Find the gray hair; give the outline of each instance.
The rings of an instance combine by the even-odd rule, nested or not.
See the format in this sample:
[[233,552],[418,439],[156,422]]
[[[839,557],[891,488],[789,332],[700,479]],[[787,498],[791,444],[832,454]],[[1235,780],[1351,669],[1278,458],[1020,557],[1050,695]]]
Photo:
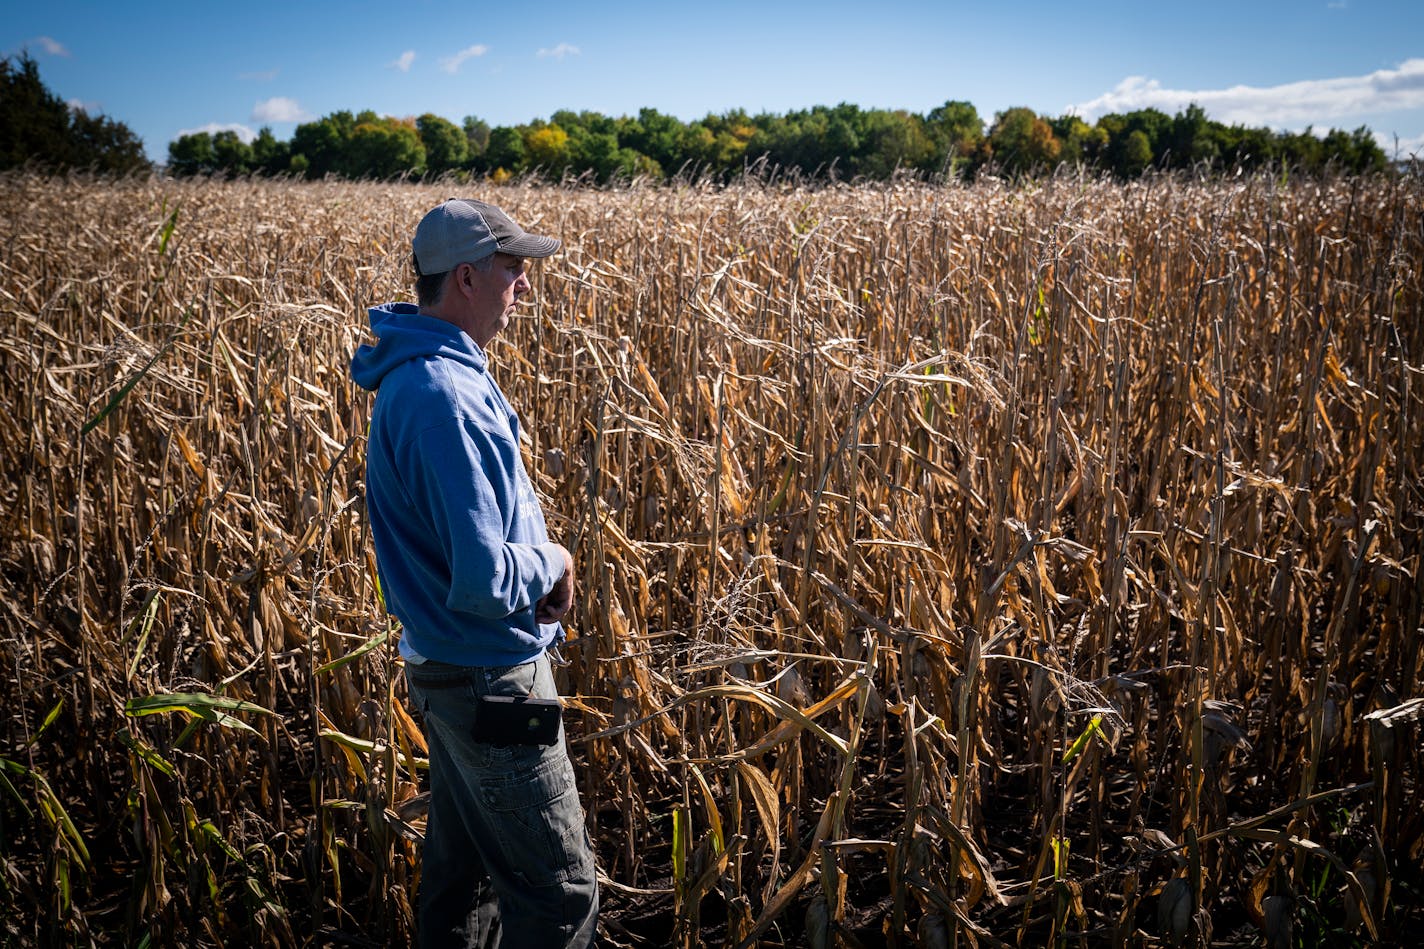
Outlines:
[[[420,272],[419,263],[412,258],[416,276],[415,286],[417,306],[426,307],[437,305],[443,297],[446,279],[453,271],[449,271],[433,274],[424,274]],[[492,268],[494,258],[492,254],[475,261],[466,262],[481,272],[488,273]]]

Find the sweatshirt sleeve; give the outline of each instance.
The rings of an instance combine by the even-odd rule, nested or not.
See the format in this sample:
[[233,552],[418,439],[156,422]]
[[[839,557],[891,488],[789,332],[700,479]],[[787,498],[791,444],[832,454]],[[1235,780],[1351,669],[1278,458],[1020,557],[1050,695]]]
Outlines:
[[489,618],[501,618],[531,608],[552,589],[565,570],[565,561],[557,546],[543,539],[536,543],[510,541],[513,526],[530,513],[520,510],[518,447],[507,439],[486,431],[473,421],[457,419],[425,430],[411,445],[413,456],[409,461],[415,503],[426,509],[451,572],[446,608]]

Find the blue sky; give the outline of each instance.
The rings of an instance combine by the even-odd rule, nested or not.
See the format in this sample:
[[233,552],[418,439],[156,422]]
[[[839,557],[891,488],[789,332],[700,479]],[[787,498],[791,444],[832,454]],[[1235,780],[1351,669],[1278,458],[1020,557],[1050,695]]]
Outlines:
[[141,136],[152,159],[164,159],[168,142],[187,131],[235,127],[245,138],[267,124],[279,138],[289,138],[297,123],[342,109],[404,116],[432,112],[456,121],[473,114],[494,125],[522,124],[564,108],[624,116],[649,106],[687,121],[737,108],[777,113],[840,102],[923,113],[952,98],[972,102],[986,121],[1015,105],[1052,117],[1073,110],[1092,120],[1106,112],[1155,107],[1172,114],[1195,100],[1215,120],[1291,130],[1370,127],[1387,148],[1424,153],[1424,0],[1199,0],[1190,4],[1135,2],[917,2],[913,0],[790,2],[545,2],[520,5],[424,0],[399,4],[363,2],[92,3],[0,1],[0,55],[29,50],[51,90],[69,101],[123,122]]

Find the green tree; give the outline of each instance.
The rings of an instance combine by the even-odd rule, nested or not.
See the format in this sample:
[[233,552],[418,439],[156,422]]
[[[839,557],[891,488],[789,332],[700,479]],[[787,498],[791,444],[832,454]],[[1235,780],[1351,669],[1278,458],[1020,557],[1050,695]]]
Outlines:
[[877,179],[888,179],[897,170],[931,172],[939,162],[934,142],[927,133],[922,118],[909,112],[876,110],[864,114],[859,137],[861,145],[856,166],[856,172]]
[[17,64],[8,59],[0,60],[0,126],[6,130],[0,137],[0,168],[13,168],[32,161],[51,167],[65,167],[73,163],[74,151],[69,135],[69,112],[64,102],[48,90],[41,81],[36,62],[23,54]]
[[476,159],[484,154],[488,146],[491,134],[491,127],[484,121],[474,116],[466,116],[462,122],[462,129],[466,137],[468,159],[472,160]]
[[688,135],[690,130],[673,116],[665,115],[652,108],[644,108],[639,111],[637,119],[628,121],[620,131],[619,138],[622,145],[636,151],[657,163],[660,168],[673,172],[690,159]]
[[585,133],[576,140],[576,151],[571,148],[570,163],[575,172],[592,171],[600,182],[606,182],[620,169],[618,140],[615,134],[608,132]]
[[[1118,177],[1131,178],[1140,175],[1147,167],[1162,161],[1164,154],[1170,150],[1173,132],[1173,120],[1157,109],[1143,109],[1124,114],[1110,114],[1100,119],[1097,125],[1109,135],[1104,157],[1106,164]],[[1141,133],[1138,138],[1133,138],[1133,133]]]
[[1208,120],[1204,111],[1194,103],[1173,117],[1166,145],[1168,163],[1174,167],[1193,167],[1204,163],[1209,167],[1216,167],[1220,161],[1220,151],[1214,124]]
[[752,157],[747,154],[758,132],[753,120],[742,110],[734,110],[719,116],[710,115],[702,121],[713,134],[710,171],[723,174],[734,174],[741,170]]
[[1060,144],[1059,163],[1089,166],[1095,165],[1101,158],[1108,140],[1107,132],[1100,127],[1090,125],[1079,116],[1068,114],[1054,119],[1046,120]]
[[241,175],[250,172],[253,166],[253,155],[252,148],[241,140],[234,130],[222,130],[212,136],[212,148],[216,169],[234,175]]
[[1240,168],[1249,169],[1270,163],[1275,159],[1277,151],[1273,134],[1267,129],[1235,125],[1220,131],[1221,149],[1225,171]]
[[709,115],[703,121],[712,132],[714,137],[712,170],[725,173],[736,173],[749,158],[748,151],[758,131],[754,121],[741,109],[724,113],[720,116]]
[[376,117],[373,113],[362,113],[361,120],[353,129],[346,148],[340,170],[349,177],[388,179],[408,174],[419,176],[425,173],[425,150],[414,124],[393,119]]
[[1048,123],[1027,107],[1014,107],[998,114],[988,136],[988,144],[992,160],[1007,174],[1024,174],[1051,168],[1059,161],[1061,146]]
[[1173,125],[1173,120],[1160,110],[1150,108],[1148,109],[1136,110],[1125,115],[1127,131],[1142,131],[1147,138],[1155,158],[1160,158],[1170,145]]
[[1388,157],[1368,128],[1363,125],[1352,132],[1332,128],[1319,145],[1322,168],[1357,174],[1365,174],[1381,172],[1387,169],[1389,164]]
[[483,170],[493,173],[502,170],[510,174],[519,174],[525,171],[528,166],[523,134],[518,128],[501,126],[491,130],[488,144],[483,157]]
[[125,124],[111,120],[102,115],[90,116],[83,108],[71,112],[71,133],[75,141],[77,165],[91,168],[103,174],[125,174],[148,170],[151,166],[144,154],[142,142]]
[[461,168],[468,158],[469,141],[464,131],[445,118],[426,112],[416,120],[416,128],[425,153],[426,170],[429,174],[438,175]]
[[290,158],[290,147],[288,143],[277,140],[269,127],[263,126],[252,143],[252,161],[254,171],[260,174],[275,175],[288,170]]
[[[802,169],[813,171],[816,166],[837,169],[852,176],[867,175],[878,178],[886,177],[895,160],[895,143],[887,139],[893,138],[893,122],[880,122],[876,129],[872,130],[881,114],[864,112],[857,106],[843,102],[828,110],[823,107],[813,108],[799,137],[808,160]],[[881,156],[877,132],[885,135],[887,155]]]
[[217,168],[211,135],[208,131],[183,135],[169,143],[167,167],[171,174],[182,177],[210,173]]
[[[680,142],[679,171],[686,165],[693,174],[709,170],[717,166],[715,159],[716,151],[716,135],[703,121],[695,121],[688,126]],[[670,166],[664,165],[664,171],[670,170]]]
[[865,119],[857,107],[843,103],[833,109],[821,106],[782,115],[760,114],[753,121],[756,131],[746,147],[750,157],[765,157],[770,165],[808,175],[825,175],[837,168],[841,174],[855,174],[861,157],[862,135]]
[[950,100],[930,111],[925,118],[925,129],[936,149],[938,165],[943,166],[948,163],[948,170],[956,173],[970,165],[979,154],[985,139],[984,124],[975,107],[967,101]]
[[1134,129],[1126,135],[1122,152],[1121,171],[1125,177],[1139,177],[1153,162],[1153,153],[1150,140],[1142,129]]
[[1308,126],[1302,132],[1296,133],[1283,132],[1276,135],[1275,153],[1280,162],[1297,171],[1314,172],[1323,168],[1325,164],[1323,144],[1316,136],[1312,127]]
[[[331,173],[343,173],[348,164],[345,157],[349,141],[358,119],[350,112],[343,110],[329,114],[316,121],[298,125],[291,140],[292,166],[294,171],[298,170],[298,164],[308,178],[320,178]],[[362,121],[369,114],[373,120],[375,113],[362,113]]]
[[72,110],[43,84],[35,61],[23,53],[18,60],[0,59],[0,127],[5,131],[0,137],[0,169],[17,167],[30,163],[49,169],[88,168],[107,174],[124,174],[146,170],[151,166],[144,155],[141,140],[125,125],[100,115],[92,116],[82,109]]

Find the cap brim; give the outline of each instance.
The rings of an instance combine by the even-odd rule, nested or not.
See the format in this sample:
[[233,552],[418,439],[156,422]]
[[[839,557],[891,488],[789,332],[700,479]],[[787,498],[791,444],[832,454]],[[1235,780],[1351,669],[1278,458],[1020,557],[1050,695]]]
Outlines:
[[542,258],[550,256],[559,250],[562,242],[558,239],[525,233],[515,239],[499,243],[498,250],[509,255],[528,258]]

